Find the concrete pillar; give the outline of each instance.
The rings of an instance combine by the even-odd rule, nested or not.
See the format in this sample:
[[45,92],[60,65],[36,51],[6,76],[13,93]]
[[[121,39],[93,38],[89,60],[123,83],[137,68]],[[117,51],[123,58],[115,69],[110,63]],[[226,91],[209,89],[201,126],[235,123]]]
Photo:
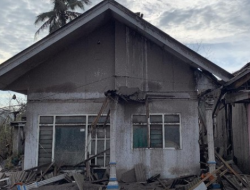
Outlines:
[[214,151],[214,143],[213,126],[213,115],[212,117],[213,107],[214,101],[212,97],[207,97],[205,101],[206,115],[206,124],[207,134],[208,152],[208,162],[207,162],[209,166],[209,171],[210,173],[214,171],[216,166],[215,156]]
[[119,186],[116,175],[116,135],[117,119],[117,115],[118,99],[116,98],[115,100],[113,99],[110,100],[110,175],[109,182],[107,186],[107,189],[119,190]]

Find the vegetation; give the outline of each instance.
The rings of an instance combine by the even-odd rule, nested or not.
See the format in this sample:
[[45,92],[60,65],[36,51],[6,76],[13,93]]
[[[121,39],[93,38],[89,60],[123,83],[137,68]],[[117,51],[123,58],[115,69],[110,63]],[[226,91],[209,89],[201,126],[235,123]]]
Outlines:
[[78,8],[84,10],[84,4],[88,5],[89,3],[90,5],[90,0],[51,0],[53,3],[53,8],[51,11],[39,14],[36,18],[35,24],[39,24],[39,23],[43,22],[42,26],[39,28],[35,34],[35,38],[42,30],[49,28],[49,33],[51,33],[63,26],[67,23],[78,17],[78,16],[82,14],[74,11]]
[[15,160],[21,156],[19,155],[13,155],[12,151],[13,145],[13,138],[12,140],[13,134],[13,127],[10,126],[10,123],[15,120],[20,121],[22,116],[26,111],[26,101],[21,99],[18,100],[14,94],[9,100],[8,103],[9,105],[5,107],[0,108],[0,166],[3,160],[5,160],[5,169],[9,169],[12,167]]
[[13,120],[9,114],[8,115],[5,113],[1,113],[3,114],[1,115],[5,117],[3,122],[1,123],[0,128],[0,160],[4,160],[8,158],[7,157],[11,155],[12,151],[12,128],[10,126],[10,121]]

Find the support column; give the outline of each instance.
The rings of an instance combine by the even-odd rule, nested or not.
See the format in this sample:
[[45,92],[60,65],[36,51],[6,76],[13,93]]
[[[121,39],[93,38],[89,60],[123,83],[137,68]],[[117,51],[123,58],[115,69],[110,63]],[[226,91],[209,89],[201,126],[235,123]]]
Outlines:
[[214,171],[216,166],[215,156],[214,151],[214,143],[213,126],[213,116],[212,116],[214,100],[212,97],[207,97],[205,101],[206,115],[206,122],[207,134],[208,152],[208,162],[207,162],[209,166],[209,171],[210,173]]
[[118,101],[118,97],[114,98],[116,99],[111,99],[110,102],[110,175],[109,182],[106,189],[119,190],[119,186],[116,175],[116,136],[117,118],[117,111]]

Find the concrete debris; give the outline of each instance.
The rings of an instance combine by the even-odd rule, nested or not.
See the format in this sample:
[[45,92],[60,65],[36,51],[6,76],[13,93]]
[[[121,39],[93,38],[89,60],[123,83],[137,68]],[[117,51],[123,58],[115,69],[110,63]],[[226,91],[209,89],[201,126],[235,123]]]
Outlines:
[[[101,168],[97,169],[98,166],[92,166],[90,162],[92,158],[90,158],[74,166],[58,165],[54,163],[50,163],[23,171],[16,171],[0,172],[0,190],[5,189],[24,189],[28,190],[32,189],[41,190],[58,190],[56,189],[65,190],[101,190],[106,189],[109,179],[108,172]],[[160,174],[156,174],[147,179],[146,176],[145,166],[141,163],[137,164],[130,170],[123,173],[120,178],[119,185],[121,190],[199,190],[214,189],[218,190],[222,189],[227,190],[235,190],[250,189],[250,176],[242,173],[232,160],[225,161],[219,153],[215,152],[216,158],[216,169],[211,172],[207,172],[209,167],[201,169],[201,175],[197,176],[197,175],[182,176],[174,179],[164,179],[160,178]],[[93,177],[91,181],[88,177],[86,170],[86,163],[90,163],[90,170],[89,174]]]
[[143,164],[136,164],[135,167],[135,173],[137,182],[145,182],[146,180],[146,173],[145,168]]
[[[142,175],[143,165],[137,165],[135,170],[133,169],[126,172],[122,175],[121,179],[123,182],[129,179],[129,174],[136,175],[137,182],[121,183],[120,184],[121,189],[126,190],[141,190],[148,189],[152,190],[163,189],[168,190],[172,189],[179,190],[192,190],[221,189],[230,190],[234,189],[239,190],[245,188],[249,189],[250,181],[250,176],[242,174],[240,175],[234,171],[232,167],[222,158],[216,154],[218,159],[217,162],[217,169],[211,173],[203,171],[200,176],[193,175],[185,176],[173,179],[160,179],[160,174],[156,174],[148,179],[144,183],[138,182],[137,178],[136,170],[141,171],[138,173]],[[136,179],[133,177],[131,178],[134,180]],[[140,179],[141,175],[138,178]],[[138,181],[142,181],[144,180],[140,180]]]
[[207,188],[204,182],[203,182],[197,186],[194,190],[206,190]]
[[[81,190],[88,189],[98,189],[96,190],[102,189],[106,186],[108,182],[107,174],[106,172],[104,177],[104,174],[100,180],[95,172],[91,170],[91,176],[93,173],[93,177],[97,181],[86,181],[87,177],[86,178],[85,166],[80,165],[78,166],[64,166],[62,165],[58,166],[54,163],[50,163],[37,167],[35,167],[25,171],[16,171],[12,172],[0,173],[0,189],[23,189],[27,190],[34,189],[43,189],[43,186],[47,190],[48,185],[53,185],[53,190],[57,189],[56,187],[60,184],[69,184],[65,185],[59,187],[58,189],[73,189],[71,190],[77,189]],[[90,165],[91,169],[94,167]]]
[[79,190],[83,190],[84,178],[84,176],[83,175],[78,173],[74,173],[73,175],[73,179],[74,178],[79,189]]
[[154,175],[148,179],[147,180],[148,184],[149,183],[156,181],[159,177],[160,179],[160,174],[155,174],[157,175]]
[[122,182],[128,183],[132,183],[138,181],[136,180],[135,169],[134,168],[122,174],[121,179]]
[[54,182],[61,181],[59,180],[65,179],[66,175],[67,174],[62,174],[57,176],[41,181],[32,183],[32,184],[26,186],[26,188],[27,190],[35,188],[49,184],[53,183]]

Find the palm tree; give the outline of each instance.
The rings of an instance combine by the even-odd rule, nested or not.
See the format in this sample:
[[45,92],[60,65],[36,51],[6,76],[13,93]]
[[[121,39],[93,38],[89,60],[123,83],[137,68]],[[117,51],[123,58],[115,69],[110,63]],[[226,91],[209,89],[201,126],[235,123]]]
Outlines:
[[63,26],[67,23],[71,21],[80,15],[82,13],[74,12],[76,8],[84,9],[84,4],[88,5],[89,3],[90,5],[90,0],[50,0],[53,2],[54,6],[52,10],[48,12],[42,13],[37,16],[35,22],[36,25],[41,22],[44,22],[40,28],[36,31],[35,36],[36,37],[41,31],[46,29],[49,28],[49,33],[51,33]]

